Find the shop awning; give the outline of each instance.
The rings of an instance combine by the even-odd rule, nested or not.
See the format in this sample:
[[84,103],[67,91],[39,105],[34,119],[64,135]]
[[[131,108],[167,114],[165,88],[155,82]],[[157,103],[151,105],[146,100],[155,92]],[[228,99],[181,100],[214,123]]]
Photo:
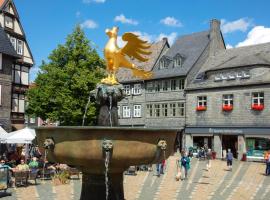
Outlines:
[[270,127],[226,127],[216,126],[212,126],[210,127],[186,127],[185,129],[185,133],[188,134],[194,134],[192,135],[201,134],[206,134],[225,135],[269,135],[270,137]]

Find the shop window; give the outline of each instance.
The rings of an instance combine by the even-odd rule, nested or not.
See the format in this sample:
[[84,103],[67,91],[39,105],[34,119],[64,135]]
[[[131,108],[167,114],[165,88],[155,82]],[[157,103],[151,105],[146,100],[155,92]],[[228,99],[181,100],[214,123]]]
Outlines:
[[264,93],[262,92],[254,92],[256,93],[252,93],[252,103],[251,108],[254,110],[260,111],[264,109]]
[[130,116],[130,110],[129,106],[123,106],[123,118],[129,118]]
[[233,109],[233,95],[231,94],[225,94],[227,95],[223,95],[223,99],[222,108],[223,111],[232,111]]
[[197,106],[196,110],[199,111],[205,111],[207,108],[207,97],[205,96],[198,96],[197,99]]
[[134,109],[133,116],[136,117],[141,117],[141,105],[134,105]]
[[126,95],[130,95],[131,91],[130,90],[130,85],[124,85],[124,92]]
[[270,140],[266,138],[246,138],[246,144],[247,152],[247,156],[260,157],[264,157],[264,153],[270,149]]

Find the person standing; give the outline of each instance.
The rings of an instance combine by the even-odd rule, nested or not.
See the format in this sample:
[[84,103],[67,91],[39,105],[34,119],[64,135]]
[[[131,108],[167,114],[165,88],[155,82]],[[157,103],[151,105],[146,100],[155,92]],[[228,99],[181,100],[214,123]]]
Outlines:
[[229,170],[232,171],[232,167],[233,155],[230,148],[229,150],[228,148],[227,159],[226,157],[227,161],[227,165]]
[[188,156],[187,152],[183,152],[182,156],[183,155],[180,161],[181,163],[181,169],[185,170],[183,171],[185,172],[181,174],[184,174],[184,179],[182,176],[182,180],[185,179],[187,179],[188,175],[188,172],[190,168],[190,158]]
[[207,153],[206,154],[207,161],[206,165],[206,169],[208,172],[211,167],[211,165],[212,153],[211,149],[208,149]]
[[266,165],[265,175],[268,176],[270,173],[270,150],[269,150],[266,155],[265,157]]

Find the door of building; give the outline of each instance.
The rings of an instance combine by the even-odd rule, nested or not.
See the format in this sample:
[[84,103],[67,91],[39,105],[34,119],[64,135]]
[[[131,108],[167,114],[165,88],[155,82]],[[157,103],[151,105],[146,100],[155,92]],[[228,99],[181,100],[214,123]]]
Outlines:
[[238,136],[236,135],[222,135],[222,149],[226,149],[227,153],[229,148],[230,150],[231,148],[231,152],[232,152],[234,157],[237,158],[238,141]]

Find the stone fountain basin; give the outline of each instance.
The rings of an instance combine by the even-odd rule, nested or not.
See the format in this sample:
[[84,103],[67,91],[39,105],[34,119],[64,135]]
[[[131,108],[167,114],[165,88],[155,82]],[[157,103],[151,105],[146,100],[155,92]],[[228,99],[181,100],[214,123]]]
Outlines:
[[[169,130],[144,128],[110,127],[38,127],[36,129],[38,144],[41,148],[47,138],[52,138],[55,144],[54,148],[48,150],[48,161],[62,163],[74,166],[86,173],[100,174],[104,174],[104,165],[105,151],[102,145],[104,140],[111,140],[113,145],[113,150],[112,148],[109,168],[110,173],[120,173],[127,169],[130,166],[157,163],[173,154],[174,150],[174,144],[177,132],[176,130]],[[161,150],[157,145],[160,140],[166,140],[167,146],[165,150]]]

